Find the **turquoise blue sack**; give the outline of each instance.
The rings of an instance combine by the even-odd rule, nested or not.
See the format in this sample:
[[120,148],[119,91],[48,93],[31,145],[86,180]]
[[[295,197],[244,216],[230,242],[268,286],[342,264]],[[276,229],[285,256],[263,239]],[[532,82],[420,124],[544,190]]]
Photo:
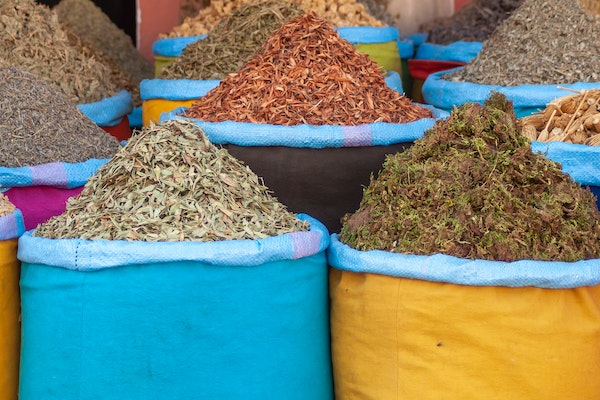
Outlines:
[[89,118],[99,126],[115,126],[120,123],[123,118],[133,111],[133,103],[131,95],[128,91],[122,90],[113,96],[93,103],[78,104],[77,107]]
[[133,399],[156,400],[222,399],[275,400],[333,400],[329,338],[327,266],[325,252],[330,235],[321,223],[305,215],[298,215],[311,223],[311,231],[292,233],[264,239],[215,242],[136,242],[66,239],[56,240],[33,237],[29,231],[19,241],[19,258],[22,262],[21,288],[22,306],[22,343],[19,399],[24,400],[114,400]]
[[507,99],[513,102],[515,113],[518,118],[530,115],[546,108],[547,104],[556,99],[565,96],[565,90],[560,87],[578,91],[586,89],[600,88],[600,82],[593,83],[555,84],[531,84],[511,86],[485,85],[468,82],[454,82],[443,79],[442,76],[465,67],[461,67],[429,74],[422,87],[422,92],[425,102],[443,110],[450,112],[456,106],[469,102],[474,102],[482,104],[488,99],[492,91],[500,92],[506,95]]
[[153,43],[152,47],[152,51],[155,56],[171,57],[175,57],[180,56],[184,48],[188,45],[207,37],[205,33],[204,35],[188,36],[184,37],[168,38],[158,39]]
[[213,80],[167,79],[157,79],[145,79],[140,82],[140,96],[143,101],[156,99],[177,100],[194,100],[203,96],[209,91],[217,86],[221,80]]
[[597,196],[597,204],[600,208],[600,169],[600,165],[598,161],[600,158],[600,146],[595,146],[558,142],[543,143],[534,141],[531,145],[533,151],[539,153],[556,162],[561,164],[562,171],[570,175],[573,180],[583,186],[587,186]]
[[474,42],[459,41],[446,45],[442,45],[424,42],[417,49],[415,56],[416,59],[431,60],[437,60],[461,62],[468,63],[477,56],[483,47],[483,43],[479,42]]

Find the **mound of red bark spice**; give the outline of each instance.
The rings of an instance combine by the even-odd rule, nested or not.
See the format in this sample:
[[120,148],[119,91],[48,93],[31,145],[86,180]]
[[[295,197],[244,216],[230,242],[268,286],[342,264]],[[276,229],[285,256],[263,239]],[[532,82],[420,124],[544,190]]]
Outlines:
[[341,39],[331,24],[311,11],[289,21],[268,37],[262,48],[240,69],[224,78],[217,87],[210,91],[184,112],[184,116],[210,122],[230,121],[287,125],[307,124],[316,125],[357,125],[378,122],[405,123],[432,116],[430,110],[415,103],[386,84],[384,72],[380,66],[367,55],[359,52],[348,41]]

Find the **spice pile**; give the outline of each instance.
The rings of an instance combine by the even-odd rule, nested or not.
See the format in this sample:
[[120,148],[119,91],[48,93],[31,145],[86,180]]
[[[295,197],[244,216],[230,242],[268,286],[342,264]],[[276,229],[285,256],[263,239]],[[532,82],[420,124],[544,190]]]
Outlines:
[[560,165],[531,150],[528,139],[521,135],[511,103],[501,93],[494,93],[483,105],[469,102],[454,109],[449,118],[439,122],[411,147],[404,152],[388,156],[378,177],[373,179],[365,191],[358,212],[344,216],[340,237],[343,242],[359,250],[377,249],[401,253],[428,255],[442,253],[463,258],[508,261],[523,259],[557,261],[573,261],[600,257],[600,216],[594,195],[561,171]]
[[[355,0],[291,0],[288,2],[307,12],[313,11],[323,18],[329,20],[335,27],[354,26],[373,26],[380,27],[384,24],[369,14],[364,5],[359,3]],[[252,3],[257,0],[232,0],[228,1],[218,0],[212,0],[209,6],[200,10],[196,16],[189,18],[185,18],[181,24],[175,27],[168,34],[160,34],[158,38],[170,38],[201,35],[206,34],[218,23],[220,19],[230,14],[236,8],[244,4]]]
[[91,178],[78,196],[69,200],[65,212],[38,227],[33,236],[59,239],[64,238],[101,239],[137,241],[213,241],[262,238],[308,229],[307,223],[300,220],[273,197],[250,168],[232,156],[225,150],[212,145],[197,125],[184,121],[168,121],[160,125],[152,124],[133,136],[115,157],[99,169],[96,175]]
[[228,74],[241,68],[263,44],[268,36],[289,20],[302,14],[301,10],[285,1],[269,1],[242,5],[237,8],[228,16],[223,18],[210,32],[206,38],[195,42],[185,47],[181,55],[161,71],[160,78],[165,79],[194,79],[198,80],[213,79],[222,79]]
[[87,57],[78,50],[70,45],[67,35],[62,28],[55,13],[45,6],[37,4],[32,0],[0,0],[0,66],[17,66],[24,68],[48,82],[56,85],[75,103],[92,103],[116,94],[117,89],[111,79],[109,67],[93,57]]
[[8,198],[1,193],[0,194],[0,217],[3,217],[11,214],[16,211],[16,207],[10,202]]
[[109,17],[92,0],[61,0],[53,9],[58,15],[59,21],[67,26],[81,38],[91,43],[95,49],[111,59],[132,77],[134,83],[138,86],[142,79],[154,78],[154,67],[151,63],[144,59],[134,45],[130,37],[113,23]]
[[447,45],[459,41],[470,41],[481,42],[485,41],[504,20],[510,16],[510,14],[522,4],[523,0],[472,0],[451,16],[443,18],[437,18],[420,26],[420,31],[428,34],[427,39],[428,42],[442,45]]
[[378,122],[405,123],[432,116],[431,111],[414,103],[386,85],[382,68],[365,54],[360,53],[346,40],[341,39],[330,23],[311,12],[289,21],[267,39],[262,48],[238,71],[227,76],[215,87],[182,114],[187,117],[212,122],[231,121],[288,125],[306,124],[319,125],[355,125]]
[[476,58],[461,69],[448,74],[442,75],[442,79],[459,82],[471,82],[479,84],[509,86],[528,84],[570,84],[578,82],[600,82],[600,73],[597,67],[600,63],[600,15],[586,12],[578,0],[569,2],[568,8],[563,0],[524,0],[522,5],[511,14],[484,43],[483,48]]
[[81,53],[84,57],[96,59],[103,63],[109,68],[111,79],[117,89],[121,90],[125,90],[129,92],[132,98],[132,102],[134,106],[141,106],[142,102],[140,95],[139,86],[133,82],[133,78],[118,65],[113,59],[98,51],[96,49],[91,43],[80,37],[67,27],[63,25],[63,29],[66,33],[70,44]]
[[592,89],[590,90],[583,90],[579,93],[561,97],[549,103],[543,111],[519,119],[522,133],[531,140],[542,142],[562,142],[600,146],[600,89]]
[[29,166],[53,162],[80,162],[93,158],[110,158],[115,154],[120,146],[117,140],[98,126],[78,109],[76,105],[54,86],[47,83],[39,77],[16,67],[0,67],[0,121],[0,166],[9,167]]

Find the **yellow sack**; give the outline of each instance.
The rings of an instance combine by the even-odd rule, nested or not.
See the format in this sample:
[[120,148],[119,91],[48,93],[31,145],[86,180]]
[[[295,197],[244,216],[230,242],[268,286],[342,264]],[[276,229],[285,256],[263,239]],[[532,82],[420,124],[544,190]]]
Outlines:
[[148,126],[151,122],[158,123],[162,113],[170,112],[179,107],[189,107],[208,92],[220,84],[220,80],[200,80],[178,79],[174,80],[168,79],[145,79],[140,84],[140,96],[142,100],[142,122],[144,127]]
[[[600,399],[600,285],[553,289],[529,286],[518,287],[465,285],[390,275],[396,273],[392,261],[381,268],[369,262],[370,252],[356,252],[361,256],[341,257],[332,240],[329,256],[331,266],[330,276],[332,357],[336,398],[346,400],[443,400],[567,400]],[[430,258],[424,257],[415,270],[415,275],[432,275],[435,268]],[[592,260],[592,268],[581,267],[582,276],[593,270],[598,275],[598,260]],[[466,264],[463,276],[470,278],[477,275]],[[479,275],[490,275],[489,269]],[[378,273],[360,272],[371,269]],[[455,275],[462,274],[457,266]]]
[[142,103],[142,122],[144,127],[148,126],[152,122],[157,123],[160,121],[160,117],[163,112],[169,112],[181,106],[189,107],[197,100],[177,100],[155,99],[145,100]]
[[0,372],[0,398],[4,400],[16,400],[18,391],[20,344],[20,297],[19,286],[20,264],[17,258],[17,247],[18,239],[0,240]]

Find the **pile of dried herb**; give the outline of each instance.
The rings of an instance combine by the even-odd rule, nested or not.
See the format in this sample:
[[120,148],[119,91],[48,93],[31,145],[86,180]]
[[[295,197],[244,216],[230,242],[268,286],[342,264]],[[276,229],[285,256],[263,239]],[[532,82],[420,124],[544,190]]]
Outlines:
[[80,162],[93,158],[110,158],[117,152],[120,146],[117,140],[101,128],[81,112],[77,106],[54,86],[25,70],[14,67],[0,68],[0,156],[0,167],[17,167],[35,165],[53,162]]
[[1,193],[0,194],[0,217],[3,217],[11,214],[16,211],[16,207],[12,204],[6,196]]
[[442,76],[444,80],[491,85],[510,86],[528,84],[570,84],[578,82],[599,82],[600,74],[597,67],[600,63],[600,15],[585,11],[579,0],[571,1],[567,7],[563,0],[524,0],[522,5],[505,20],[484,43],[481,53],[462,69]]
[[132,76],[126,72],[111,58],[100,52],[90,43],[76,34],[69,28],[63,25],[63,28],[67,34],[70,44],[81,52],[85,57],[94,58],[105,64],[110,70],[111,79],[118,90],[125,90],[129,92],[132,98],[132,102],[134,106],[142,106],[142,101],[140,95],[139,85],[134,82]]
[[573,261],[600,257],[600,216],[594,195],[561,171],[560,165],[531,150],[529,140],[520,134],[512,105],[501,93],[494,93],[484,104],[468,103],[454,109],[449,118],[439,122],[405,152],[388,156],[377,178],[372,178],[356,213],[344,216],[340,237],[343,242],[359,250],[377,249],[399,253],[427,255],[441,253],[464,258],[509,261],[523,259],[557,261]]
[[431,43],[446,45],[459,41],[472,41],[481,42],[485,41],[504,20],[509,17],[512,12],[522,5],[523,0],[472,0],[450,17],[438,18],[421,25],[419,31],[428,33],[427,41]]
[[184,116],[211,122],[230,121],[290,125],[304,124],[319,125],[355,125],[377,122],[403,123],[431,117],[431,111],[413,103],[407,98],[387,86],[382,68],[367,55],[358,52],[348,41],[341,39],[330,23],[311,12],[293,19],[269,36],[264,45],[242,68],[223,79],[219,84],[184,112]]
[[33,236],[59,239],[64,238],[101,239],[137,241],[214,241],[263,238],[308,229],[308,224],[300,220],[275,199],[248,166],[232,156],[225,150],[212,145],[197,125],[183,121],[168,121],[159,125],[151,125],[136,133],[113,159],[99,169],[96,175],[91,178],[78,196],[69,200],[65,212],[38,227]]
[[[384,23],[370,15],[364,5],[354,0],[291,0],[288,2],[307,12],[314,12],[337,27],[352,26],[375,26],[379,27],[384,26]],[[196,16],[185,18],[181,24],[175,27],[168,33],[159,35],[159,38],[170,38],[201,35],[206,34],[211,31],[216,24],[223,18],[230,14],[239,6],[255,2],[260,3],[255,0],[231,0],[227,1],[219,0],[212,0],[208,6],[200,10]]]
[[62,29],[57,17],[47,6],[36,3],[32,0],[0,0],[0,66],[17,66],[23,68],[57,86],[75,103],[92,103],[116,94],[117,89],[111,78],[109,67],[96,58],[88,57],[70,44],[66,32]]
[[182,55],[162,70],[159,78],[168,79],[194,79],[198,80],[213,79],[222,79],[228,74],[241,68],[263,44],[268,36],[289,20],[302,14],[301,10],[286,1],[269,1],[238,6],[229,16],[223,18],[210,32],[206,38],[189,45],[183,50]]
[[68,27],[80,37],[92,44],[95,49],[111,59],[132,77],[134,84],[138,86],[142,79],[154,78],[154,65],[143,58],[128,35],[111,21],[109,17],[92,0],[61,0],[53,9],[57,14],[60,22]]

